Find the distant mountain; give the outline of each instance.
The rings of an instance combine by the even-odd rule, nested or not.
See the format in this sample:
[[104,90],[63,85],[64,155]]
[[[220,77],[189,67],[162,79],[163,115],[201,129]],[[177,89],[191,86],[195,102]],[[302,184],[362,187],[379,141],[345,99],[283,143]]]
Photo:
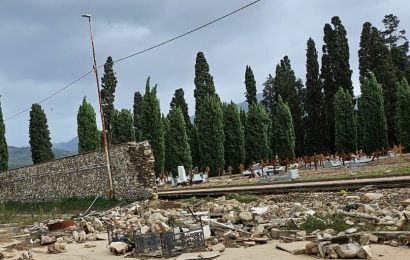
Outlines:
[[[242,102],[237,104],[238,108],[238,109],[242,109],[246,111],[247,113],[248,109],[248,104],[246,100]],[[257,99],[259,102],[263,100],[263,94],[261,93],[257,93],[259,94],[256,94]]]
[[78,137],[75,137],[73,138],[67,142],[65,142],[57,143],[53,144],[53,148],[60,149],[60,150],[64,150],[75,153],[78,153]]
[[[9,169],[13,169],[25,166],[32,165],[31,152],[31,148],[29,147],[20,147],[8,146],[9,160],[8,164],[9,168]],[[69,151],[56,148],[52,148],[56,158],[61,158],[77,154],[77,152]]]

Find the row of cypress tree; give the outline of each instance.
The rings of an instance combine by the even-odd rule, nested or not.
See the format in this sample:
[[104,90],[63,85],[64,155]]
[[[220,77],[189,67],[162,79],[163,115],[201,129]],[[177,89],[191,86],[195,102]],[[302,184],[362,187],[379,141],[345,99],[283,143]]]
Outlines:
[[[195,121],[191,123],[183,90],[176,90],[167,116],[161,115],[156,84],[152,89],[147,78],[145,93],[135,92],[133,111],[125,109],[116,110],[114,104],[117,81],[111,56],[107,58],[104,68],[101,93],[105,127],[110,145],[131,141],[149,140],[156,159],[155,169],[157,174],[166,171],[176,171],[178,165],[184,165],[189,171],[193,166],[209,167],[213,175],[230,165],[237,171],[242,163],[248,163],[271,158],[289,159],[306,154],[329,152],[350,152],[360,149],[370,152],[399,143],[410,149],[409,113],[410,91],[407,81],[410,76],[410,64],[408,56],[409,45],[403,30],[399,30],[399,19],[393,15],[386,15],[383,21],[385,30],[381,31],[367,22],[363,26],[360,42],[359,61],[361,95],[357,100],[353,97],[347,33],[339,17],[335,16],[324,27],[321,67],[318,61],[318,53],[313,39],[308,38],[306,53],[306,84],[296,77],[287,55],[277,64],[274,76],[269,75],[263,85],[263,99],[260,104],[257,98],[256,82],[251,67],[246,65],[245,75],[246,97],[249,111],[239,110],[234,103],[222,103],[216,91],[206,58],[202,52],[197,53],[195,68]],[[33,162],[37,163],[55,158],[52,152],[46,117],[39,104],[33,104],[30,114],[30,140]],[[101,145],[101,132],[97,129],[95,112],[90,104],[84,98],[77,115],[79,146],[80,153],[98,149]],[[4,134],[5,130],[0,105],[0,169],[7,169],[7,146]]]

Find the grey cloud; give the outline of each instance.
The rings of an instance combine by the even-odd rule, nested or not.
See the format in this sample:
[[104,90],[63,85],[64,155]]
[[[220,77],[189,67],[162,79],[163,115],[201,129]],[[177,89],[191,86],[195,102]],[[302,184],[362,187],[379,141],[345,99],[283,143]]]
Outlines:
[[[357,54],[362,23],[369,21],[380,28],[382,17],[388,13],[394,13],[400,18],[402,28],[410,29],[410,21],[407,15],[410,5],[410,1],[356,0],[337,1],[333,0],[304,0],[282,1],[264,0],[259,3],[216,24],[155,50],[116,64],[115,69],[119,82],[116,94],[116,107],[121,108],[131,108],[134,90],[144,91],[146,77],[150,75],[153,83],[158,83],[158,93],[163,113],[167,113],[172,95],[176,88],[184,87],[191,114],[194,110],[193,85],[195,56],[198,51],[203,51],[210,65],[217,91],[223,100],[239,102],[244,100],[244,71],[247,64],[251,65],[256,76],[258,91],[262,91],[262,84],[269,73],[274,74],[275,66],[284,55],[289,56],[298,78],[305,78],[305,57],[306,41],[308,37],[313,37],[320,55],[324,25],[335,15],[339,15],[348,32],[355,93],[359,93]],[[193,28],[250,2],[250,0],[220,0],[194,1],[190,0],[96,1],[67,0],[63,1],[40,0],[36,1],[3,1],[0,11],[0,92],[4,116],[8,117],[55,91],[90,69],[92,60],[87,21],[79,16],[83,13],[92,13],[98,63],[102,65],[109,54],[116,59],[145,48]],[[76,113],[82,97],[86,95],[97,111],[96,87],[93,76],[90,76],[42,105],[47,114],[53,142],[65,141],[76,135]],[[28,112],[19,117],[6,122],[8,144],[23,145],[28,144]]]

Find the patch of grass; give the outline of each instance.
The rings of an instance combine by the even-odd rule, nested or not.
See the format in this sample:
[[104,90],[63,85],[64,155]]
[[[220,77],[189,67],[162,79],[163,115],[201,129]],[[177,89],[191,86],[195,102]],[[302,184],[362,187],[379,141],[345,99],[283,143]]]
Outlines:
[[309,215],[306,220],[300,227],[303,230],[310,233],[318,229],[321,230],[328,229],[332,229],[336,231],[337,232],[343,231],[349,228],[350,228],[350,226],[346,224],[343,215],[339,214],[333,215],[328,214],[330,215],[323,215],[311,216]]
[[[22,202],[8,202],[0,203],[0,223],[19,223],[24,225],[28,224],[32,224],[35,222],[41,222],[50,219],[63,218],[61,217],[67,218],[68,217],[63,215],[73,215],[85,211],[91,205],[95,198],[70,198],[59,201],[49,202],[24,203]],[[94,210],[104,210],[120,205],[128,204],[132,201],[123,201],[100,198],[98,198],[91,209]]]
[[191,196],[193,197],[190,197],[186,199],[184,199],[184,202],[190,205],[194,205],[198,203],[203,200],[203,201],[210,202],[215,202],[215,198],[208,196],[204,198],[196,198],[195,196]]
[[228,200],[232,200],[234,199],[242,203],[249,203],[257,200],[257,197],[253,195],[247,194],[228,194],[224,197]]

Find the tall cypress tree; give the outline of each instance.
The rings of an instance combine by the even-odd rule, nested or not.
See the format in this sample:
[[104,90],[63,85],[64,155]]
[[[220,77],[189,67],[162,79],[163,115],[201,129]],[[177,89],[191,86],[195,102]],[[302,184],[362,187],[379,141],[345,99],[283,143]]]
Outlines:
[[193,167],[199,167],[200,165],[200,156],[199,147],[198,134],[196,125],[193,125],[189,133],[189,140],[191,153],[192,163]]
[[396,70],[396,77],[399,79],[405,78],[410,79],[410,57],[408,56],[409,48],[409,43],[406,37],[406,30],[399,30],[400,22],[397,16],[391,14],[387,14],[382,21],[385,28],[385,30],[381,32],[384,38],[385,42],[389,49],[392,57],[392,60]]
[[362,136],[363,146],[367,152],[374,152],[375,150],[388,147],[387,136],[387,127],[384,109],[384,104],[382,88],[377,82],[375,76],[371,73],[370,78],[366,79],[361,87],[361,96],[359,100],[359,111],[361,119]]
[[105,128],[107,132],[108,142],[110,145],[112,137],[112,114],[114,110],[114,105],[115,93],[117,81],[113,67],[114,63],[111,57],[109,56],[106,61],[104,65],[104,74],[102,78],[101,77],[102,83],[101,95],[102,103],[102,107],[104,115]]
[[119,144],[127,142],[131,142],[135,141],[135,135],[133,119],[133,115],[130,110],[126,109],[122,109],[121,111],[116,111],[115,116],[113,119],[112,126],[112,143],[115,144]]
[[275,138],[275,149],[279,158],[283,160],[285,159],[289,159],[291,160],[295,158],[295,152],[294,154],[295,146],[295,136],[292,117],[289,106],[283,101],[280,95],[278,97],[277,106],[275,112],[275,120],[273,125],[273,129]]
[[33,163],[35,164],[47,161],[54,159],[54,155],[52,150],[52,146],[46,116],[42,108],[39,104],[33,104],[31,108],[30,114],[29,127],[29,142],[31,147],[32,159]]
[[268,130],[270,122],[269,118],[265,110],[261,104],[257,103],[252,103],[249,107],[247,118],[245,126],[245,146],[246,164],[249,164],[251,162],[258,162],[262,159],[268,159],[270,151],[269,143]]
[[198,52],[196,57],[195,72],[195,77],[194,82],[195,86],[194,95],[196,103],[195,104],[195,113],[197,114],[207,95],[211,95],[209,96],[216,95],[215,90],[214,81],[213,83],[213,78],[209,72],[209,66],[205,57],[202,52]]
[[94,110],[91,104],[87,102],[86,97],[84,97],[82,103],[79,108],[77,115],[77,132],[79,141],[78,142],[78,152],[81,154],[89,151],[93,151],[99,149],[101,144],[100,133],[97,127],[96,120],[96,115]]
[[242,127],[244,127],[246,123],[247,116],[247,112],[244,109],[240,108],[239,111],[241,123]]
[[203,101],[203,103],[197,112],[196,123],[198,130],[198,137],[200,156],[200,165],[204,167],[210,166],[211,171],[211,175],[215,175],[218,170],[224,168],[224,143],[223,114],[221,102],[217,96],[207,95]]
[[248,105],[252,103],[256,103],[257,102],[257,98],[256,96],[257,92],[256,85],[256,81],[255,81],[253,72],[250,66],[247,65],[246,67],[245,76],[245,82],[246,90],[245,94]]
[[6,140],[5,135],[5,128],[2,111],[1,102],[0,103],[0,171],[7,170],[8,168],[8,149]]
[[225,139],[224,146],[224,150],[225,166],[232,166],[237,173],[238,173],[240,164],[244,162],[245,156],[245,151],[244,130],[240,119],[240,115],[237,106],[232,102],[224,108],[224,133]]
[[403,80],[400,85],[398,83],[397,92],[397,119],[398,139],[399,143],[404,146],[405,151],[410,151],[410,88],[407,81]]
[[190,129],[192,125],[190,119],[190,118],[188,110],[188,105],[185,100],[184,96],[184,92],[182,88],[175,90],[174,96],[171,101],[170,106],[171,109],[175,106],[180,108],[183,114],[185,124],[187,129]]
[[395,118],[397,117],[395,108],[396,100],[396,86],[397,80],[391,55],[388,49],[384,44],[384,40],[381,34],[377,28],[372,26],[370,23],[366,22],[363,26],[361,37],[359,53],[359,62],[360,80],[363,85],[365,78],[370,78],[370,74],[374,72],[377,82],[382,85],[384,100],[384,107],[386,116],[388,132],[388,141],[391,146],[397,141],[396,132],[396,127]]
[[164,134],[162,125],[161,120],[160,105],[159,101],[157,97],[157,84],[151,90],[150,83],[150,79],[148,76],[146,83],[146,88],[142,104],[143,104],[141,114],[141,140],[148,140],[151,145],[155,159],[155,171],[158,176],[162,172],[164,168],[165,157],[165,153]]
[[336,152],[340,153],[343,152],[347,153],[356,151],[356,125],[352,98],[348,90],[340,88],[336,93],[334,99],[335,123],[335,146]]
[[143,97],[141,93],[137,91],[134,94],[133,113],[134,119],[133,117],[134,123],[135,140],[138,141],[136,142],[143,141],[141,138],[141,117],[142,107]]
[[312,156],[315,153],[322,153],[327,151],[325,136],[324,132],[326,128],[324,110],[324,98],[322,85],[319,78],[319,71],[318,56],[314,40],[310,37],[307,42],[306,65],[306,97],[305,106],[307,117],[305,121],[306,136],[305,153]]
[[288,103],[292,116],[294,129],[296,138],[295,145],[295,151],[298,156],[304,154],[304,149],[305,129],[303,123],[304,106],[303,108],[304,92],[303,85],[301,81],[296,79],[294,71],[292,70],[289,58],[285,56],[276,67],[275,77],[273,81],[273,88],[275,99],[277,101],[279,95],[281,96],[284,102]]
[[170,148],[169,150],[170,145],[169,130],[169,119],[168,121],[169,114],[166,118],[163,113],[161,116],[161,122],[164,135],[164,158],[165,156],[164,163],[164,168],[168,173],[171,169],[170,164],[169,165],[169,160],[171,157],[170,153],[169,155]]
[[331,19],[331,24],[325,24],[324,31],[324,44],[322,48],[323,55],[322,60],[321,74],[325,97],[326,116],[327,120],[326,120],[328,129],[327,134],[327,140],[329,140],[329,147],[331,151],[335,150],[334,144],[335,144],[335,127],[333,104],[335,94],[338,90],[339,87],[346,89],[353,97],[353,87],[351,79],[352,71],[349,64],[349,49],[346,31],[339,18],[336,16]]
[[167,134],[167,141],[168,139],[166,150],[169,157],[167,160],[167,164],[171,171],[177,172],[178,166],[183,166],[189,172],[192,168],[192,161],[190,148],[186,131],[185,121],[183,115],[181,108],[177,106],[173,106],[170,111],[169,116],[169,126]]

